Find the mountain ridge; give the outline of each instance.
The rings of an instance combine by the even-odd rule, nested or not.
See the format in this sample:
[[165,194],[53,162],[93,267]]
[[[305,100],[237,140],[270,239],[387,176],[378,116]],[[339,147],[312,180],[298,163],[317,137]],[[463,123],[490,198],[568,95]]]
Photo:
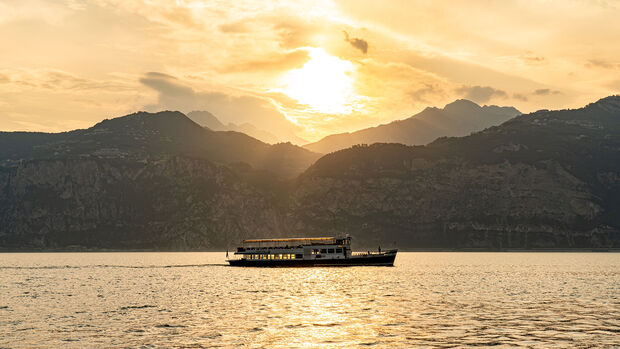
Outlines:
[[225,125],[214,115],[207,111],[199,110],[201,111],[193,111],[188,113],[187,116],[195,122],[214,131],[232,131],[244,133],[263,142],[270,144],[274,144],[284,142],[294,142],[298,144],[306,143],[306,141],[295,135],[289,137],[285,139],[283,139],[266,130],[261,129],[248,122],[237,124],[229,122]]
[[[279,176],[289,177],[294,176],[304,170],[320,156],[302,148],[289,143],[279,146],[269,145],[242,133],[231,131],[213,131],[200,126],[182,113],[177,111],[166,111],[151,113],[141,111],[116,118],[103,120],[90,128],[54,134],[35,133],[31,134],[13,133],[0,133],[0,157],[5,163],[35,158],[98,157],[144,158],[177,155],[192,156],[226,164],[244,162],[259,170],[269,170]],[[25,136],[27,141],[19,141]],[[283,150],[286,154],[280,155]]]
[[[353,146],[321,157],[296,177],[275,176],[269,168],[296,158],[299,148],[286,143],[270,146],[250,138],[250,142],[272,151],[265,153],[238,154],[248,148],[233,146],[248,140],[248,135],[211,131],[181,120],[178,127],[196,132],[198,139],[213,137],[205,150],[217,145],[240,157],[268,154],[257,160],[263,168],[244,162],[218,161],[188,146],[204,144],[182,134],[185,142],[171,142],[173,133],[165,133],[165,121],[183,117],[178,114],[160,115],[153,125],[134,130],[119,120],[105,122],[94,130],[60,134],[0,134],[0,145],[19,143],[13,148],[0,147],[0,249],[141,249],[172,250],[221,249],[246,238],[285,237],[296,231],[312,236],[350,233],[359,246],[393,246],[405,249],[497,250],[516,249],[619,249],[620,241],[620,96],[610,96],[578,109],[535,112],[518,116],[496,126],[462,137],[443,137],[423,146],[383,143]],[[150,119],[147,113],[129,120],[137,124]],[[109,150],[111,136],[123,142],[114,141],[116,151]],[[68,151],[76,147],[84,147],[82,152]]]
[[330,135],[316,142],[304,145],[304,148],[321,153],[328,153],[357,144],[388,143],[400,143],[408,145],[421,145],[426,144],[439,137],[446,136],[462,136],[500,123],[522,113],[513,107],[483,106],[482,107],[471,101],[460,99],[446,105],[443,109],[432,107],[427,107],[423,111],[408,118],[352,132]]

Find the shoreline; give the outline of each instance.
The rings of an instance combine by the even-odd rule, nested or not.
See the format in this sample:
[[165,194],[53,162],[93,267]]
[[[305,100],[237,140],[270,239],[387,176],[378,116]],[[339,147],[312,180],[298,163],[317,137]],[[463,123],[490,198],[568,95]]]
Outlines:
[[[35,249],[4,249],[0,248],[0,254],[5,253],[98,253],[120,253],[124,252],[131,253],[199,253],[205,252],[214,253],[226,253],[226,250],[214,249],[180,250],[144,249],[105,249],[83,248]],[[506,252],[509,253],[522,253],[526,252],[537,253],[537,252],[546,253],[554,252],[559,253],[563,253],[578,252],[583,253],[587,252],[594,253],[616,253],[620,252],[620,248],[559,248],[555,249],[551,248],[542,249],[476,249],[472,248],[466,249],[434,248],[422,248],[410,249],[398,249],[398,252],[471,252],[500,253]],[[356,252],[368,250],[369,249],[358,249]],[[228,253],[234,253],[234,251],[229,250]]]

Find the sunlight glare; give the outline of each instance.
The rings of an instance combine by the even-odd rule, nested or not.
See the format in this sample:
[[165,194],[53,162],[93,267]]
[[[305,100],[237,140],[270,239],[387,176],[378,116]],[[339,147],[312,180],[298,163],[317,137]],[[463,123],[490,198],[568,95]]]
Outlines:
[[283,82],[285,86],[284,92],[301,103],[307,105],[315,111],[323,113],[351,113],[352,104],[355,99],[353,88],[353,78],[351,74],[355,68],[351,62],[330,55],[321,48],[309,48],[310,59],[303,67],[289,71],[284,77]]

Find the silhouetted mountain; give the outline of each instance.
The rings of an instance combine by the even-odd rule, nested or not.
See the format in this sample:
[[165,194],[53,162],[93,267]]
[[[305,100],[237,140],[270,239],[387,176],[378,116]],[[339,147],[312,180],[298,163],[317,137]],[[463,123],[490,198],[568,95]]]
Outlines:
[[176,112],[138,113],[103,122],[89,129],[58,134],[0,133],[0,249],[95,248],[119,248],[180,249],[223,248],[244,238],[286,236],[298,231],[311,236],[350,233],[359,245],[408,248],[500,249],[525,248],[620,248],[620,96],[611,96],[577,110],[544,111],[518,116],[503,124],[463,138],[441,138],[428,145],[377,144],[349,148],[324,156],[294,180],[285,180],[264,169],[301,169],[300,156],[309,154],[290,144],[267,145],[240,133],[207,131]]
[[33,159],[55,159],[99,157],[141,160],[165,156],[187,156],[211,160],[215,162],[229,164],[241,162],[246,163],[256,169],[272,171],[277,176],[288,177],[293,176],[304,170],[320,156],[290,143],[276,146],[266,144],[242,133],[228,131],[222,132],[209,130],[200,126],[181,113],[167,111],[156,113],[140,112],[121,117],[103,121],[88,129],[55,134],[35,133],[0,133],[0,158],[6,164]]
[[275,144],[281,142],[286,142],[293,141],[299,144],[305,143],[306,142],[302,139],[291,134],[287,139],[280,139],[272,133],[268,131],[260,129],[249,123],[238,124],[230,123],[225,125],[218,120],[214,115],[207,111],[191,111],[187,116],[195,122],[202,126],[207,127],[212,130],[217,131],[232,131],[244,133],[263,142],[270,144]]
[[367,240],[397,241],[403,246],[469,248],[519,248],[620,247],[620,96],[612,96],[577,110],[543,111],[519,116],[501,125],[462,138],[441,138],[426,146],[413,147],[396,144],[376,144],[369,146],[357,146],[324,156],[302,175],[293,201],[296,205],[293,216],[299,217],[298,226],[313,231],[351,231]]
[[213,114],[207,111],[192,111],[186,115],[192,120],[198,124],[202,126],[206,127],[214,131],[226,131],[228,130],[225,125],[220,122]]
[[423,111],[407,119],[395,121],[390,123],[353,132],[331,135],[324,138],[317,142],[305,145],[304,148],[321,153],[327,153],[350,147],[357,144],[388,143],[400,143],[408,145],[421,145],[429,143],[439,137],[450,136],[463,136],[501,123],[522,113],[512,107],[485,106],[481,107],[475,103],[468,100],[458,100],[447,105],[442,109],[428,107]]

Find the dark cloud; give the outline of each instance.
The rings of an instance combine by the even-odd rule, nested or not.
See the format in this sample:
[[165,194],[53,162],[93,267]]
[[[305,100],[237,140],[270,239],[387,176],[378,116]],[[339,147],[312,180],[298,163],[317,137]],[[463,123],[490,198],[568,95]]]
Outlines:
[[138,80],[144,85],[158,92],[158,100],[156,104],[145,106],[146,110],[152,111],[167,110],[179,110],[185,113],[196,110],[203,110],[211,112],[224,124],[230,123],[239,124],[250,123],[259,129],[268,130],[282,140],[299,141],[295,134],[301,130],[283,115],[273,103],[266,99],[250,96],[234,96],[218,92],[199,92],[188,86],[181,79],[162,73],[152,72],[146,74]]
[[538,89],[536,90],[531,94],[540,96],[549,95],[554,95],[559,94],[562,92],[555,90],[553,90],[546,88],[542,89]]
[[524,101],[528,101],[528,97],[526,95],[518,93],[514,93],[513,96],[513,98],[519,100]]
[[488,102],[491,98],[498,97],[504,98],[508,96],[506,92],[489,86],[462,86],[464,87],[457,88],[456,92],[467,99],[479,103],[483,103]]
[[344,31],[345,37],[345,41],[351,44],[352,46],[366,54],[368,50],[368,43],[366,40],[358,38],[350,38],[348,32]]

